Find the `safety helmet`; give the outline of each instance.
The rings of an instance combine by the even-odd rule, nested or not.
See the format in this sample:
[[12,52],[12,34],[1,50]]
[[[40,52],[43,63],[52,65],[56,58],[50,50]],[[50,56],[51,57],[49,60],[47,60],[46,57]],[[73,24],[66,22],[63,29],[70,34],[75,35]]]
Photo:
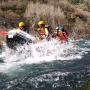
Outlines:
[[45,24],[45,21],[39,21],[38,24],[39,25]]
[[58,28],[60,27],[56,27],[56,30],[60,29]]
[[19,22],[19,27],[21,27],[25,26],[25,23],[23,22]]
[[56,27],[56,30],[61,31],[65,30],[64,29],[64,25],[58,25],[58,27]]
[[64,25],[59,25],[59,29],[62,30],[64,29]]

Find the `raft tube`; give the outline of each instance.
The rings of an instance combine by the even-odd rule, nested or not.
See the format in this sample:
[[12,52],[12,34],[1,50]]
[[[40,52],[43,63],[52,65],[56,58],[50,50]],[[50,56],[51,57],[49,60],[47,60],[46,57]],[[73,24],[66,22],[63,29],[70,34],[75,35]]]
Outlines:
[[34,36],[27,33],[23,31],[19,30],[18,31],[16,30],[13,30],[9,31],[6,37],[6,43],[8,47],[13,49],[18,45],[22,45],[26,43],[32,43],[36,42],[36,38]]

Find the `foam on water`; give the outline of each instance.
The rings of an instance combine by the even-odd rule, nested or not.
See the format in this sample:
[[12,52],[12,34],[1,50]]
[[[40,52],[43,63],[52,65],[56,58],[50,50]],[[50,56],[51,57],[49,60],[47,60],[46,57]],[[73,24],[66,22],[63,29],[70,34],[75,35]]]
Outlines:
[[[89,50],[90,52],[90,47],[89,49],[84,46],[84,48],[80,47],[80,44],[78,47],[77,42],[78,42],[80,41],[70,40],[69,42],[65,43],[61,43],[54,39],[53,39],[49,41],[44,40],[38,43],[34,44],[26,45],[26,44],[22,46],[18,46],[17,49],[17,51],[14,51],[10,49],[5,45],[4,44],[4,48],[2,54],[1,53],[0,58],[2,58],[4,62],[5,63],[0,64],[0,72],[5,71],[3,72],[8,72],[10,68],[11,71],[11,68],[14,69],[18,67],[20,67],[20,65],[27,64],[32,64],[39,63],[48,62],[52,61],[51,62],[55,60],[75,60],[82,59],[83,56],[88,53]],[[87,41],[83,44],[88,43],[86,44],[90,45],[90,41]]]

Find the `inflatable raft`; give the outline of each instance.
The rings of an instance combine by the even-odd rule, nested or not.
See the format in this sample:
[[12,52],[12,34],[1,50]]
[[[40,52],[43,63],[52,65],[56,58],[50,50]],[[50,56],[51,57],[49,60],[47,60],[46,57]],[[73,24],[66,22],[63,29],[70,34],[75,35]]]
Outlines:
[[26,43],[32,43],[36,42],[36,38],[34,36],[27,33],[23,31],[16,29],[18,30],[14,29],[16,30],[10,30],[7,35],[6,38],[6,42],[8,47],[10,48],[14,48],[18,45],[22,45]]

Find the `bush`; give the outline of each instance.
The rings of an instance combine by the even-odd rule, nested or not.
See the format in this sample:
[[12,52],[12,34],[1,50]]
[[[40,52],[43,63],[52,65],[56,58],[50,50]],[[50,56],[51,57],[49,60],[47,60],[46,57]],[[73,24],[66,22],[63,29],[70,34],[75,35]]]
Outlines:
[[74,4],[84,3],[84,0],[67,0],[71,3]]
[[53,5],[45,4],[41,4],[37,2],[38,3],[34,3],[30,2],[28,5],[24,16],[30,19],[33,19],[32,17],[34,17],[33,23],[34,22],[38,22],[40,19],[45,20],[51,25],[53,26],[54,29],[55,27],[58,23],[61,23],[61,21],[64,23],[63,21],[65,20],[65,16],[61,9],[59,8],[61,7],[54,7]]

